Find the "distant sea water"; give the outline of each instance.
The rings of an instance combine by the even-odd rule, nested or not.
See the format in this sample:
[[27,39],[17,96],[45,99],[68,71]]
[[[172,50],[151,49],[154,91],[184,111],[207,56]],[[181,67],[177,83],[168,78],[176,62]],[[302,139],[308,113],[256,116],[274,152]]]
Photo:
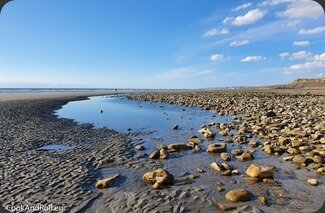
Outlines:
[[52,92],[116,92],[114,91],[121,92],[130,92],[137,91],[139,90],[129,89],[122,89],[104,88],[0,88],[0,93],[33,93]]

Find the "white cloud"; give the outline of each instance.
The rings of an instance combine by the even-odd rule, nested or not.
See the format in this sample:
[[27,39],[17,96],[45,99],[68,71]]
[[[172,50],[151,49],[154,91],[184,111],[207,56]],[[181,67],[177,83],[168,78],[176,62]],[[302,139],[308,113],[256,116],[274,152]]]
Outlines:
[[293,46],[296,46],[303,47],[307,46],[311,43],[308,41],[294,41],[293,44]]
[[220,30],[219,30],[215,28],[213,29],[212,29],[208,31],[204,34],[204,37],[209,37],[219,35],[225,35],[230,33],[228,29],[227,28],[223,28]]
[[219,54],[213,54],[215,55],[211,55],[210,58],[211,61],[219,61],[223,59],[225,57],[223,55]]
[[280,54],[279,53],[279,57],[282,59],[280,60],[283,60],[289,57],[291,55],[287,52],[285,52]]
[[316,76],[321,77],[325,74],[321,73],[320,73]]
[[251,10],[247,13],[245,15],[236,17],[232,22],[233,25],[241,26],[244,25],[252,24],[258,21],[264,17],[266,13],[265,11],[261,11],[260,9],[254,9],[256,10]]
[[231,17],[227,17],[221,22],[224,24],[226,24],[233,20],[233,18]]
[[279,4],[286,3],[294,1],[295,0],[266,0],[259,4],[259,6],[275,6]]
[[301,60],[310,59],[312,58],[312,54],[310,52],[304,51],[298,51],[300,52],[296,52],[291,55],[291,57],[289,57],[289,60]]
[[320,72],[324,73],[325,63],[325,53],[323,53],[319,55],[316,55],[309,61],[305,63],[301,64],[296,64],[292,65],[288,68],[285,69],[284,73],[287,74],[293,73],[296,72]]
[[232,42],[231,42],[229,46],[232,47],[236,47],[248,44],[251,42],[248,40],[237,40],[239,41],[236,40]]
[[296,19],[305,18],[309,18],[316,19],[324,15],[324,11],[320,5],[317,2],[309,0],[294,0],[288,5],[286,10],[277,13],[277,16],[280,17],[291,18]]
[[245,3],[241,5],[236,7],[236,8],[233,9],[233,11],[238,11],[244,9],[245,9],[252,6],[252,3],[248,2],[249,3]]
[[248,56],[246,57],[240,61],[243,62],[255,62],[263,60],[267,59],[265,58],[267,57],[259,56]]
[[307,35],[313,34],[317,34],[325,32],[325,26],[321,26],[323,27],[312,28],[314,29],[310,29],[304,30],[306,29],[301,29],[298,33],[298,34]]

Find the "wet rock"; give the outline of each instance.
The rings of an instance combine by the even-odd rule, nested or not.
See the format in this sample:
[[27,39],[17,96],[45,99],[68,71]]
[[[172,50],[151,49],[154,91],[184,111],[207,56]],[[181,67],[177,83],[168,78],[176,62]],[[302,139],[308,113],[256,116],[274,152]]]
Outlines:
[[145,147],[142,145],[139,145],[135,146],[135,149],[139,151],[141,151],[145,150]]
[[251,142],[247,143],[253,147],[256,147],[260,145],[260,143],[256,141],[249,141]]
[[215,153],[219,153],[226,152],[227,148],[227,145],[224,143],[213,143],[215,144],[210,144],[207,149],[206,152]]
[[240,171],[237,169],[235,169],[230,172],[234,175],[236,175],[240,174]]
[[219,192],[226,190],[222,187],[218,185],[217,187],[216,185],[216,191]]
[[214,138],[215,137],[215,133],[213,132],[208,128],[203,128],[199,130],[198,129],[198,133],[202,134],[202,136],[203,134],[205,138]]
[[179,143],[177,144],[171,144],[166,147],[170,150],[182,151],[180,150],[188,150],[192,148],[193,147],[186,145],[188,144],[183,144]]
[[293,157],[294,156],[287,156],[282,158],[284,159],[282,160],[287,161],[291,161]]
[[196,137],[194,139],[193,137],[189,139],[188,144],[190,146],[194,148],[196,146],[202,143],[202,140]]
[[313,186],[317,186],[318,184],[318,180],[316,179],[308,179],[308,183]]
[[246,174],[251,177],[258,178],[273,178],[274,174],[274,167],[264,166],[257,165],[255,164],[251,164],[247,170],[246,169]]
[[222,211],[227,211],[235,209],[239,206],[231,204],[218,203],[217,205],[218,209],[220,209]]
[[241,149],[233,149],[231,152],[232,155],[235,156],[243,154],[244,151]]
[[178,130],[179,128],[180,127],[176,124],[171,128],[174,130]]
[[255,159],[254,158],[253,154],[249,152],[244,152],[242,155],[238,156],[236,156],[237,160],[242,161],[247,161]]
[[299,165],[303,164],[306,160],[306,158],[305,158],[300,155],[296,155],[292,158],[292,162],[298,165]]
[[174,182],[174,176],[167,171],[163,169],[158,169],[151,172],[145,173],[143,176],[143,180],[148,184],[152,185],[153,187],[157,189],[162,187],[165,186],[172,185]]
[[199,173],[204,173],[206,171],[202,168],[198,168],[195,170]]
[[224,176],[231,176],[232,175],[232,171],[231,170],[228,170],[221,172],[221,175]]
[[269,111],[265,113],[265,116],[270,117],[275,117],[276,115],[277,114],[273,111]]
[[225,161],[230,161],[231,158],[228,153],[224,152],[220,154],[220,158]]
[[259,178],[250,177],[246,177],[245,180],[248,185],[252,185],[261,181],[261,179]]
[[168,158],[169,157],[169,153],[168,153],[167,149],[160,149],[159,154],[159,159],[162,159],[163,160]]
[[221,172],[225,170],[223,167],[215,162],[214,162],[210,164],[210,166],[213,170],[217,172]]
[[270,178],[263,178],[263,183],[268,184],[274,186],[278,185],[278,184],[274,179]]
[[262,152],[263,151],[268,154],[273,154],[274,150],[272,149],[274,148],[269,145],[266,145],[262,148]]
[[113,182],[121,175],[118,174],[116,174],[112,176],[101,180],[96,181],[96,188],[101,189],[110,187]]
[[153,159],[159,159],[160,155],[160,150],[156,150],[148,156],[150,157],[148,158]]
[[252,193],[244,189],[236,189],[229,191],[225,196],[226,199],[232,202],[245,202],[251,199],[252,195]]
[[290,143],[290,142],[289,138],[281,136],[280,136],[278,140],[280,145],[285,146]]
[[258,198],[259,202],[263,205],[268,205],[268,201],[266,197],[264,196],[259,196]]

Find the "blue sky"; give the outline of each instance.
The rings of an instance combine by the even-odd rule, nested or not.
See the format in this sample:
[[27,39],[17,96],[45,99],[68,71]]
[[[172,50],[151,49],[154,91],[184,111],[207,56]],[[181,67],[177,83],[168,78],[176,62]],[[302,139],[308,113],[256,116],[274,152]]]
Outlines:
[[249,1],[194,0],[68,0],[28,0],[16,0],[7,4],[0,15],[0,87],[66,87],[127,88],[193,88],[260,85],[285,83],[297,78],[325,77],[325,16],[321,6],[310,0],[271,0]]

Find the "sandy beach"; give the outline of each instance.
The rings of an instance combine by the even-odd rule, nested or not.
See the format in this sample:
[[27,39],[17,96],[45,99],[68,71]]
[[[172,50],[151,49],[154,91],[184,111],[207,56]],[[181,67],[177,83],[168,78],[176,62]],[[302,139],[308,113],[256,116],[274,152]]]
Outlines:
[[[82,100],[90,96],[108,95],[104,93],[72,93],[0,94],[0,139],[0,166],[0,193],[3,206],[49,204],[64,207],[63,212],[185,212],[216,212],[221,204],[240,213],[243,207],[246,212],[252,209],[256,212],[286,212],[290,211],[313,212],[320,208],[324,201],[324,115],[325,97],[323,91],[249,91],[142,93],[128,95],[130,99],[164,102],[191,107],[198,107],[208,110],[213,109],[219,114],[232,116],[236,119],[230,124],[206,124],[212,131],[223,136],[232,150],[225,154],[232,156],[229,161],[216,154],[217,164],[227,162],[239,169],[239,175],[227,176],[227,169],[219,174],[212,169],[209,162],[202,166],[207,172],[187,170],[192,154],[188,154],[179,165],[173,165],[173,157],[162,160],[152,159],[151,155],[140,160],[136,149],[137,141],[130,141],[128,135],[104,128],[95,129],[91,124],[80,125],[69,119],[58,118],[52,113],[71,101]],[[168,164],[186,171],[183,175],[175,174],[174,184],[157,190],[141,179],[144,174],[159,168],[169,168]],[[274,177],[252,184],[245,173],[246,169],[253,163],[268,165],[268,159],[277,159]],[[246,202],[230,202],[225,197],[226,193],[236,188],[243,188],[251,193]],[[96,180],[108,177],[113,174],[121,174],[116,184],[106,189],[95,189]],[[258,156],[255,152],[266,152],[267,158],[240,160],[241,156],[232,151],[248,146],[252,155]],[[62,144],[78,147],[64,152],[45,152],[37,150],[43,145]],[[171,157],[176,148],[162,145],[158,150],[165,150]],[[261,142],[256,144],[250,141],[253,135],[257,135]],[[317,186],[309,185],[307,179],[317,179]],[[196,132],[202,127],[196,126],[192,135],[201,135]],[[259,197],[264,197],[268,202],[263,204]],[[231,135],[229,129],[239,132]],[[186,146],[186,140],[180,143]],[[212,144],[208,140],[203,143]],[[294,185],[299,182],[299,186]]]

